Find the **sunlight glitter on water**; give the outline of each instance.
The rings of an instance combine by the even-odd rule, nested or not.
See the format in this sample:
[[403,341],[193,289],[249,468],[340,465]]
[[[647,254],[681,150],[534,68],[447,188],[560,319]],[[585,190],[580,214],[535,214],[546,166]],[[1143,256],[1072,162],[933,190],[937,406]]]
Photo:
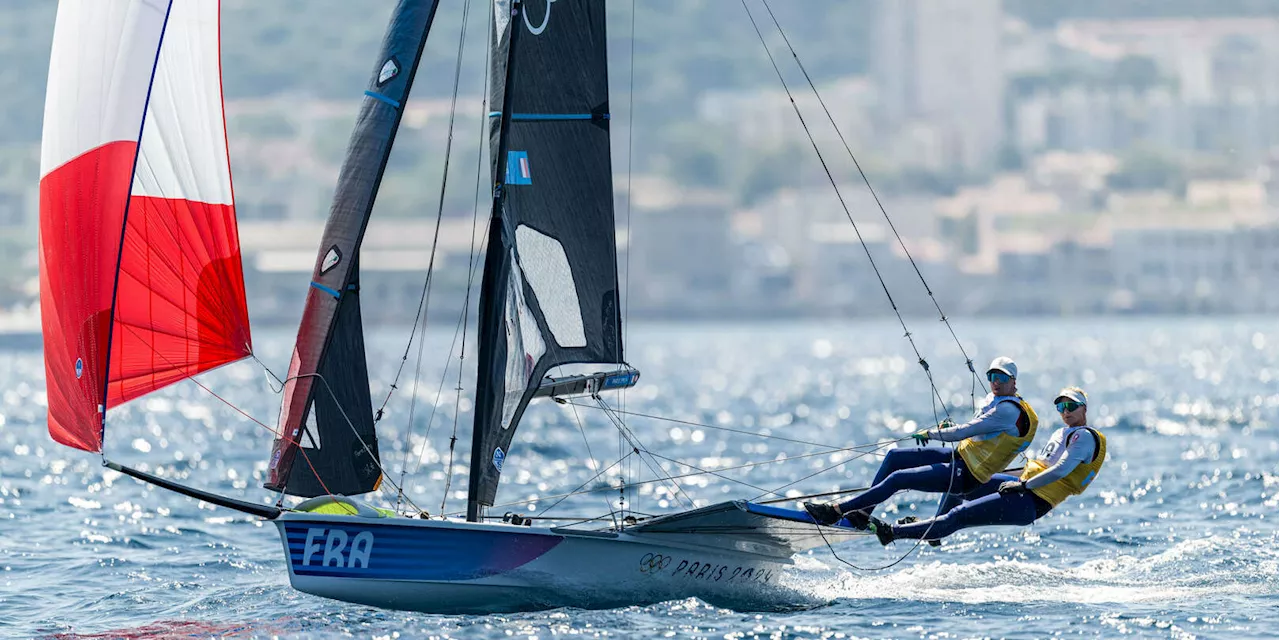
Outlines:
[[[966,349],[987,359],[997,352],[1012,353],[1027,373],[1023,392],[1049,428],[1057,420],[1049,400],[1068,381],[1088,384],[1095,423],[1108,429],[1112,457],[1091,492],[1064,505],[1027,531],[991,529],[960,533],[938,549],[920,548],[891,570],[867,573],[845,567],[835,555],[861,566],[880,566],[901,558],[907,546],[856,541],[801,557],[788,578],[806,584],[821,607],[808,612],[735,613],[691,600],[605,612],[566,611],[466,619],[371,610],[303,595],[289,589],[275,532],[257,521],[140,485],[98,465],[98,457],[55,446],[43,430],[43,367],[38,353],[9,354],[1,360],[0,441],[0,622],[24,636],[146,628],[179,617],[246,630],[245,635],[325,636],[385,634],[391,628],[405,636],[494,637],[537,635],[716,637],[921,637],[993,635],[1047,636],[1070,627],[1094,635],[1144,634],[1273,637],[1276,621],[1278,446],[1277,329],[1273,320],[1107,320],[1097,322],[973,323]],[[649,448],[705,470],[823,450],[815,447],[715,429],[721,427],[846,446],[899,437],[933,420],[933,399],[915,362],[903,356],[900,332],[890,324],[632,327],[630,360],[642,369],[645,383],[625,396],[626,410],[686,420],[690,426],[631,416],[626,423]],[[111,413],[108,454],[219,493],[263,503],[275,498],[260,489],[272,434],[198,390],[180,386]],[[617,459],[617,434],[597,409],[579,407],[590,455],[571,409],[536,407],[516,437],[500,499],[547,511],[551,496],[570,490]],[[411,460],[408,491],[439,508],[455,406],[461,437],[470,433],[470,407],[434,390],[457,373],[439,368],[423,377],[412,423],[408,394],[393,396],[380,436],[387,464]],[[821,455],[683,480],[680,487],[701,504],[758,494],[734,480],[774,489],[830,466],[831,470],[784,489],[790,495],[865,484],[875,472],[878,456]],[[252,365],[243,363],[212,372],[204,381],[270,425],[279,403]],[[967,415],[972,385],[947,336],[918,332],[952,412]],[[405,332],[385,331],[370,338],[370,362],[375,398],[385,393]],[[649,483],[627,493],[630,507],[656,512],[683,504],[672,487]],[[919,494],[906,494],[884,506],[888,515],[929,514],[937,500]],[[549,514],[599,514],[607,501],[592,493],[567,499]],[[465,499],[467,450],[456,450],[450,511]],[[292,335],[259,335],[259,350],[284,361]],[[647,478],[645,467],[634,465],[600,482],[612,501],[619,496],[610,483]],[[450,336],[432,335],[427,346],[445,360]]]

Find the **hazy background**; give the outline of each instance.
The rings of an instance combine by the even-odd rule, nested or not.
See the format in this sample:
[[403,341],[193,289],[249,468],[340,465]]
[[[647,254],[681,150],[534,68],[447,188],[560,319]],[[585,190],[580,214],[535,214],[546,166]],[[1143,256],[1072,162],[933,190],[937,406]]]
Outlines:
[[[747,1],[823,152],[868,248],[862,250],[739,0],[643,0],[609,2],[614,161],[620,263],[629,313],[636,317],[859,316],[892,312],[867,258],[868,251],[906,314],[935,312],[904,252],[909,251],[948,314],[1248,313],[1277,311],[1280,237],[1277,230],[1277,4],[1261,0],[935,0],[811,0],[769,3],[903,238],[893,236],[760,0]],[[392,6],[392,0],[224,0],[223,47],[227,118],[251,312],[256,323],[293,323],[298,316],[342,155]],[[375,322],[410,322],[421,290],[438,206],[462,2],[446,2],[439,11],[365,244],[365,285],[382,303],[365,312]],[[35,327],[38,157],[44,87],[56,3],[49,0],[5,0],[0,6],[0,283],[0,331]],[[432,313],[454,312],[462,305],[477,201],[482,224],[488,209],[477,174],[489,6],[476,1],[468,28]]]

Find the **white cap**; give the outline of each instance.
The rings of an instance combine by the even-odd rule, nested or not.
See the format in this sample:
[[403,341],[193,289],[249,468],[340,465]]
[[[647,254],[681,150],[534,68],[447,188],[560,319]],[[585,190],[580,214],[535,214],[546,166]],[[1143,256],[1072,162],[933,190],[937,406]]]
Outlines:
[[987,373],[994,371],[1002,372],[1013,378],[1018,378],[1018,369],[1016,363],[1009,357],[1001,356],[994,359],[988,368]]
[[1068,400],[1076,402],[1083,405],[1087,403],[1087,394],[1083,389],[1077,386],[1069,386],[1061,390],[1054,400],[1055,403],[1064,398]]

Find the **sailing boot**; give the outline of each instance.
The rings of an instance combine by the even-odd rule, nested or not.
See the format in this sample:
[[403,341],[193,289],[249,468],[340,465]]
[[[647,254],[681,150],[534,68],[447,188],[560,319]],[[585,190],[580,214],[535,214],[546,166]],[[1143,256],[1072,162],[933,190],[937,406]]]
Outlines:
[[[914,516],[906,516],[906,517],[899,519],[896,524],[900,526],[917,522],[920,520]],[[932,547],[941,547],[941,540],[935,539],[930,539],[925,541]]]
[[873,516],[868,516],[868,527],[876,536],[879,542],[884,546],[895,540],[895,536],[892,529],[891,525]]
[[833,525],[841,519],[841,513],[836,507],[826,503],[818,503],[804,502],[803,506],[807,513],[813,518],[816,523],[824,525]]
[[872,518],[868,512],[861,510],[851,510],[843,514],[843,518],[849,522],[851,526],[857,529],[864,530],[868,530]]

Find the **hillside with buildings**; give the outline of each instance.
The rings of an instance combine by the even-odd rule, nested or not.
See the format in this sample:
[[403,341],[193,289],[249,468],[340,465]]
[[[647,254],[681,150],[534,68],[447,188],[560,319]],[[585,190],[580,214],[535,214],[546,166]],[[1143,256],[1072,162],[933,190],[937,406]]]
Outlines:
[[[1277,311],[1280,238],[1277,222],[1278,32],[1275,2],[1075,2],[1039,0],[823,0],[770,4],[821,93],[823,101],[896,226],[890,228],[799,69],[784,63],[784,75],[858,227],[850,225],[738,0],[653,0],[610,13],[610,59],[619,250],[630,314],[640,317],[852,316],[891,313],[868,254],[906,313],[934,313],[915,270],[922,272],[948,312],[960,314],[1229,313]],[[223,31],[227,118],[250,305],[256,320],[287,322],[296,319],[342,155],[391,2],[226,0]],[[448,187],[439,201],[461,10],[442,8],[389,166],[362,260],[366,283],[386,303],[368,312],[375,321],[410,321],[421,290],[438,208],[445,214],[433,298],[440,312],[460,306],[474,254],[473,214],[487,215],[481,119],[486,26],[480,13],[468,26]],[[0,94],[9,115],[0,134],[0,308],[25,306],[34,298],[40,110],[55,3],[15,0],[0,7]],[[762,5],[751,4],[780,63],[791,58]]]

